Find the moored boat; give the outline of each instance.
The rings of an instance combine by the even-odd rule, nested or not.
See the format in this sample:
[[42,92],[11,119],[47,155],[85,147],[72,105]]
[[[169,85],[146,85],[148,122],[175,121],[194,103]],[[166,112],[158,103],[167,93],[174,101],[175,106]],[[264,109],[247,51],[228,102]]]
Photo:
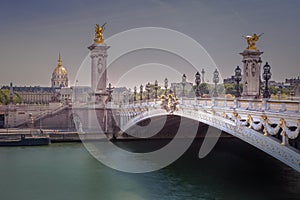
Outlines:
[[35,146],[48,145],[52,142],[51,141],[48,135],[34,136],[27,134],[22,134],[13,136],[9,135],[6,135],[1,137],[0,140],[0,146]]

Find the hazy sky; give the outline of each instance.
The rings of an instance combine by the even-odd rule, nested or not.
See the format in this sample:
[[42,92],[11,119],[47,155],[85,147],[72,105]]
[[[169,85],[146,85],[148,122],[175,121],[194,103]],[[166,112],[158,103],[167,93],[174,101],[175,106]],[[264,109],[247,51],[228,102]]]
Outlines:
[[[256,46],[265,53],[262,55],[263,65],[267,60],[272,67],[273,79],[282,80],[287,77],[295,77],[300,76],[298,63],[300,44],[299,40],[300,30],[300,1],[283,0],[243,0],[213,1],[209,0],[203,1],[196,0],[174,1],[153,0],[149,1],[139,0],[102,1],[96,0],[31,0],[21,1],[9,0],[0,2],[0,64],[1,68],[0,77],[0,85],[5,85],[12,81],[15,85],[38,85],[49,86],[52,72],[57,63],[58,52],[62,52],[63,64],[69,72],[70,84],[74,83],[76,73],[83,60],[89,52],[87,47],[93,43],[94,24],[107,22],[105,33],[106,38],[123,31],[134,28],[151,26],[169,28],[183,33],[194,39],[206,49],[220,70],[222,77],[232,76],[234,68],[238,65],[242,66],[240,53],[246,48],[246,42],[241,36],[245,34],[264,33]],[[192,82],[194,77],[188,77]]]

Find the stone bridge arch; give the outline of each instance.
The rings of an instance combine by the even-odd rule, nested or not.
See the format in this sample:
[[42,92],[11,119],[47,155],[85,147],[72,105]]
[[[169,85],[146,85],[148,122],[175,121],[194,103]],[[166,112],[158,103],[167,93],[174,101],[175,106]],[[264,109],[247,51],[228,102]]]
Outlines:
[[[174,115],[201,122],[217,129],[225,132],[233,136],[238,138],[247,143],[261,150],[284,163],[291,167],[300,172],[300,151],[294,149],[287,145],[281,145],[275,138],[266,136],[260,132],[247,127],[248,126],[243,125],[232,120],[233,116],[231,117],[226,116],[226,117],[216,113],[213,109],[210,111],[205,110],[190,106],[191,107],[186,107],[182,106],[172,114]],[[139,109],[139,112],[134,113],[133,116],[128,116],[128,113],[133,113],[124,110],[120,112],[120,123],[119,125],[122,131],[127,130],[131,127],[146,119],[155,117],[160,116],[166,116],[171,114],[163,109],[149,106],[145,109]]]

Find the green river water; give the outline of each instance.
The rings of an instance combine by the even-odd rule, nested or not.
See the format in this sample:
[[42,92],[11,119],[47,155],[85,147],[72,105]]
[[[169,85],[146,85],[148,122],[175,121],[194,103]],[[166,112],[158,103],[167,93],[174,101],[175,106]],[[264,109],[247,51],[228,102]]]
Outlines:
[[[62,143],[39,147],[0,147],[0,200],[94,200],[98,199],[111,200],[166,199],[174,200],[179,199],[300,199],[300,174],[294,170],[257,149],[237,139],[226,139],[222,138],[208,156],[203,159],[197,158],[198,147],[195,141],[192,146],[179,160],[167,167],[158,171],[144,174],[132,174],[116,171],[105,166],[91,156],[81,143]],[[138,141],[141,145],[144,141]]]

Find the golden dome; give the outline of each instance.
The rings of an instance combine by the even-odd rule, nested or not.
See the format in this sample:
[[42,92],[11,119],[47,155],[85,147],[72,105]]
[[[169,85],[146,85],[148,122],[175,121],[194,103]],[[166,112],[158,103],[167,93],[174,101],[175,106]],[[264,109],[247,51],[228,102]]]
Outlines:
[[62,66],[58,66],[54,69],[53,74],[58,75],[67,75],[67,73],[66,69]]
[[67,75],[67,70],[63,67],[62,62],[61,56],[59,54],[59,58],[57,67],[54,69],[53,74],[54,75]]

